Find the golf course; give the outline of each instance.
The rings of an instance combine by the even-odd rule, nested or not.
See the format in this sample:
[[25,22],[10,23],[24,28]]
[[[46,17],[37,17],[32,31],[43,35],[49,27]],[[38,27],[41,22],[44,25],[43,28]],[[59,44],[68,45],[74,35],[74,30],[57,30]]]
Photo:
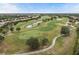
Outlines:
[[[58,15],[54,16],[56,15],[45,15],[44,13],[44,15],[37,18],[33,18],[29,19],[28,18],[24,18],[23,22],[22,19],[19,19],[19,18],[17,19],[22,21],[16,21],[16,19],[14,23],[14,20],[8,20],[10,21],[6,20],[5,22],[6,23],[1,26],[3,27],[0,27],[0,35],[4,37],[2,41],[1,39],[0,42],[1,42],[0,45],[0,54],[34,54],[38,55],[38,54],[42,55],[40,54],[47,55],[56,55],[65,54],[65,55],[69,54],[73,54],[75,44],[76,40],[76,27],[77,25],[73,22],[74,25],[72,25],[68,24],[70,18],[67,16],[61,16],[61,17]],[[63,31],[61,30],[63,26],[64,29],[64,27],[68,27],[67,28],[66,32],[63,32],[65,29]],[[9,15],[8,17],[11,19]],[[19,17],[21,18],[23,16]],[[2,39],[2,37],[0,38]]]

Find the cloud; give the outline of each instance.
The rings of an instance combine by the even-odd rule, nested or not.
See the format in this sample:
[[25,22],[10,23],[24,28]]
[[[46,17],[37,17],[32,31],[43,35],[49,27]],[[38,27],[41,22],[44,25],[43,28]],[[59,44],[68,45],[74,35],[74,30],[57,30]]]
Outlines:
[[16,13],[20,12],[19,8],[17,7],[15,6],[17,5],[11,4],[0,4],[0,13]]
[[[60,4],[59,5],[56,5],[56,4],[52,4],[48,6],[48,5],[43,4],[43,5],[38,4],[37,6],[35,3],[34,5],[28,4],[26,3],[26,4],[22,4],[20,3],[20,4],[6,4],[4,3],[4,4],[0,4],[0,13],[79,13],[79,4],[75,4],[75,3],[69,3],[67,4],[67,3],[63,4],[60,6]],[[19,7],[17,5],[19,5]],[[40,5],[40,6],[39,6]],[[35,7],[36,6],[36,7]]]

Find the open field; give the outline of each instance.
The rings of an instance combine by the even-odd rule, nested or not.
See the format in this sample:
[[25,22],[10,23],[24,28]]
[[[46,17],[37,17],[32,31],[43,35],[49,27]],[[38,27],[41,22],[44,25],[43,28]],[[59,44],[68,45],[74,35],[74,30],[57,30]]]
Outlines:
[[[23,22],[22,20],[15,24],[13,23],[11,23],[7,25],[2,29],[4,29],[8,32],[5,34],[4,35],[1,31],[1,34],[3,34],[5,38],[4,37],[4,41],[0,44],[0,54],[15,54],[20,53],[18,54],[30,52],[33,50],[30,50],[28,45],[26,43],[29,38],[34,37],[39,38],[38,40],[41,42],[42,39],[40,38],[44,38],[44,37],[48,39],[48,44],[44,46],[40,45],[39,49],[38,49],[35,51],[39,50],[44,49],[50,46],[52,43],[53,38],[59,35],[61,35],[60,33],[62,26],[65,26],[69,19],[68,17],[63,17],[65,16],[59,17],[54,18],[54,16],[50,16],[47,15],[43,16],[42,16],[38,18],[35,18],[31,20],[24,18],[24,20]],[[62,37],[64,36],[57,38],[57,39],[55,43],[55,46],[48,50],[44,52],[38,53],[35,54],[47,54],[45,55],[50,54],[52,55],[53,54],[58,55],[63,54],[67,55],[68,54],[73,54],[76,37],[76,34],[75,29],[71,28],[70,35],[71,36],[66,37]],[[13,27],[13,31],[12,28],[10,31],[10,27],[11,28]],[[17,28],[20,28],[18,31]],[[17,19],[20,20],[20,19],[21,18]],[[24,21],[26,20],[27,20],[29,21]],[[73,26],[75,26],[74,24]],[[16,20],[15,21],[16,23]]]

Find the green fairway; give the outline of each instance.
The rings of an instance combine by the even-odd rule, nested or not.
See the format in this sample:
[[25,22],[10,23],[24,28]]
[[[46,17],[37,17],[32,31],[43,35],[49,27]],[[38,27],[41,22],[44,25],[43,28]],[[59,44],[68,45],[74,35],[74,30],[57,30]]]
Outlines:
[[56,43],[58,44],[54,45],[58,48],[62,47],[64,42],[63,43],[64,38],[62,37],[60,37],[58,38]]
[[44,27],[42,26],[38,29],[41,31],[51,31],[53,29],[55,29],[53,28],[57,26],[55,22],[51,21],[50,21],[48,22],[47,23]]
[[[40,37],[38,38],[43,37],[49,38],[48,39],[50,45],[52,40],[56,35],[59,35],[59,31],[61,27],[61,26],[57,24],[61,23],[59,24],[65,24],[67,20],[66,18],[62,18],[62,20],[48,20],[50,21],[40,23],[40,25],[32,27],[33,28],[27,28],[28,25],[32,25],[35,23],[33,22],[38,22],[38,20],[31,20],[26,22],[20,22],[15,25],[14,26],[14,31],[13,32],[9,32],[5,37],[5,39],[4,43],[5,43],[9,46],[5,53],[8,54],[10,54],[18,52],[24,52],[25,50],[25,52],[29,51],[28,48],[28,46],[26,44],[27,39],[29,39],[31,37]],[[21,28],[21,30],[20,31],[16,31],[16,28]],[[39,20],[41,20],[45,18],[45,16],[40,19]],[[61,43],[59,45],[63,44],[62,43],[61,41],[57,41]]]

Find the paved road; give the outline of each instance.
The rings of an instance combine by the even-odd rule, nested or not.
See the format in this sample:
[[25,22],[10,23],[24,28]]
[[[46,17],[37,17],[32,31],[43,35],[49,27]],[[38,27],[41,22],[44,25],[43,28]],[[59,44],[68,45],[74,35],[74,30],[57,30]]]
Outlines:
[[23,54],[27,55],[34,54],[47,51],[48,50],[54,47],[56,42],[57,38],[61,36],[62,35],[57,36],[56,37],[52,39],[52,44],[48,47],[47,48],[35,51],[24,53],[18,53],[22,55],[22,54],[25,55]]

